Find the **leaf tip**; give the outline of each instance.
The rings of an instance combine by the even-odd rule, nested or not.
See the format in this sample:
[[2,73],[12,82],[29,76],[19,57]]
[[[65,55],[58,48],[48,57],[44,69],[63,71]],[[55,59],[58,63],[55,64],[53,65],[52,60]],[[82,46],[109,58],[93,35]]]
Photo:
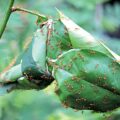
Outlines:
[[56,9],[58,13],[60,18],[64,18],[64,14],[57,8],[55,6],[55,10]]

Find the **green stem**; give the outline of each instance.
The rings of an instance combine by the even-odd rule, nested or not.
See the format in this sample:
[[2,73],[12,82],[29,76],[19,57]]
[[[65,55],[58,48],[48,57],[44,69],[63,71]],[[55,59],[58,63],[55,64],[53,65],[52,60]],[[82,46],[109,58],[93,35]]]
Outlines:
[[12,10],[12,12],[19,11],[20,11],[32,14],[33,15],[37,16],[43,19],[47,19],[46,20],[48,19],[46,16],[33,11],[22,8],[17,7],[13,7]]
[[10,16],[12,11],[11,10],[12,7],[14,3],[14,0],[10,0],[10,3],[7,11],[5,15],[5,18],[3,19],[3,23],[0,30],[0,38],[1,38],[5,29]]

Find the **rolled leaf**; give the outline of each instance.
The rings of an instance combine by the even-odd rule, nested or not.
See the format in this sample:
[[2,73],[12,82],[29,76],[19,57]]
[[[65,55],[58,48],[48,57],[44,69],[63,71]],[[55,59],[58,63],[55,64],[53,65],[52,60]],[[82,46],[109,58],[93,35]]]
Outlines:
[[[22,60],[21,58],[21,63],[18,65],[14,66],[9,70],[4,73],[1,74],[0,79],[1,89],[5,87],[11,89],[10,91],[14,89],[42,89],[50,84],[53,80],[53,78],[49,72],[47,68],[46,61],[46,45],[49,35],[48,37],[48,32],[51,27],[52,21],[53,20],[48,20],[44,26],[40,29],[37,30],[34,35],[32,42],[28,48],[23,55]],[[14,88],[12,87],[11,83],[15,84]],[[5,89],[6,91],[9,89]]]
[[105,45],[101,42],[95,39],[92,35],[76,24],[70,19],[63,14],[63,13],[58,10],[58,11],[60,18],[61,21],[65,26],[69,35],[71,43],[72,43],[73,48],[78,48],[82,49],[87,48],[93,50],[97,50],[97,51],[105,53],[106,55],[114,57],[117,61],[120,61],[120,56],[116,54]]
[[70,50],[62,55],[55,61],[53,65],[54,67],[53,75],[57,82],[58,83],[56,92],[60,98],[61,101],[68,107],[70,107],[81,110],[82,109],[88,109],[98,111],[104,111],[112,110],[119,107],[120,105],[120,84],[119,86],[120,80],[120,64],[116,63],[114,58],[108,56],[103,53],[94,50],[82,49],[83,50],[76,49],[72,49],[74,50]]
[[50,38],[50,36],[49,32],[51,29],[53,21],[51,19],[47,21],[45,25],[43,25],[41,29],[38,29],[33,38],[32,42],[30,46],[26,51],[23,57],[22,62],[22,71],[24,76],[32,82],[34,82],[38,84],[40,89],[41,89],[45,87],[50,84],[53,80],[53,78],[49,72],[47,68],[46,62],[47,44]]

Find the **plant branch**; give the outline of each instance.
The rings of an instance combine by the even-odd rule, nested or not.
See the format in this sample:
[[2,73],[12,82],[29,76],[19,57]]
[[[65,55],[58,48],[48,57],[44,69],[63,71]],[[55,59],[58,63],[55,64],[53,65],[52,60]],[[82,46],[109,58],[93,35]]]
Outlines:
[[10,3],[7,11],[3,20],[3,21],[0,31],[0,38],[1,38],[3,33],[5,29],[10,16],[12,11],[11,10],[12,7],[14,3],[14,0],[10,0]]
[[12,7],[12,12],[20,11],[28,13],[34,15],[43,19],[47,19],[46,20],[48,19],[47,16],[40,14],[34,11],[28,10],[23,8],[17,7]]

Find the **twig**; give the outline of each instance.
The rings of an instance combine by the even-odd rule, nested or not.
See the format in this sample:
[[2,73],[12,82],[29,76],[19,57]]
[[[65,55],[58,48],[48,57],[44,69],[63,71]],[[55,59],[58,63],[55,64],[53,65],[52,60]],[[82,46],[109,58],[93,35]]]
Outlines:
[[3,19],[3,23],[0,30],[0,38],[1,38],[5,29],[10,16],[12,11],[11,10],[12,7],[14,3],[14,0],[10,0],[10,3],[7,11],[5,15],[5,18]]
[[47,16],[37,13],[37,12],[26,9],[18,7],[12,7],[12,12],[20,11],[28,13],[39,17],[43,19],[47,19],[46,20],[48,19]]

